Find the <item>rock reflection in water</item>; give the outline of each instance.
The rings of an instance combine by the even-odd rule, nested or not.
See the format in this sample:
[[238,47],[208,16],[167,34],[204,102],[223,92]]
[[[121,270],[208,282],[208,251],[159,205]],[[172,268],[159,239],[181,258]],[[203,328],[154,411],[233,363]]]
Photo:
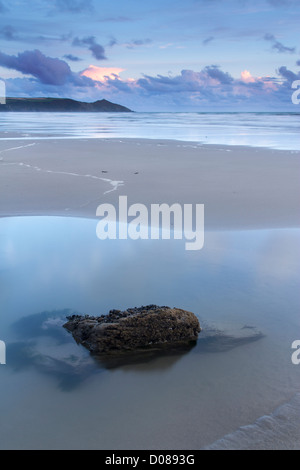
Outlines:
[[[174,364],[180,359],[182,355],[186,354],[196,347],[198,341],[190,341],[189,343],[176,345],[172,347],[156,346],[157,347],[139,349],[133,352],[125,352],[118,354],[103,355],[93,354],[92,356],[98,364],[106,369],[112,369],[124,366],[131,367],[144,364],[146,370],[151,362],[151,369],[162,369],[171,367]],[[160,360],[158,359],[167,359],[167,361]]]
[[42,312],[24,317],[13,324],[13,328],[17,335],[23,337],[23,341],[17,341],[7,345],[7,353],[9,357],[9,367],[13,368],[14,372],[19,372],[30,368],[55,379],[60,389],[64,391],[71,391],[79,386],[93,375],[103,372],[107,369],[114,369],[121,367],[146,371],[161,370],[170,368],[186,354],[202,354],[226,352],[234,348],[262,339],[264,335],[253,327],[246,325],[238,328],[222,327],[201,321],[203,328],[198,340],[168,348],[160,347],[139,350],[134,353],[125,353],[118,355],[91,355],[83,346],[77,345],[70,334],[62,326],[71,310],[65,309],[60,311]]

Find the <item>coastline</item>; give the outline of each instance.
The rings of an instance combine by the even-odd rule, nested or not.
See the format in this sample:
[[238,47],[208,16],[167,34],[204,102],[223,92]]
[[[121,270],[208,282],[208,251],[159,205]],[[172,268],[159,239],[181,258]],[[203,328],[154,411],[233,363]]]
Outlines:
[[148,207],[153,203],[188,203],[205,205],[205,228],[212,230],[234,230],[274,228],[295,228],[300,226],[300,215],[298,205],[300,190],[298,179],[300,168],[299,151],[277,150],[257,147],[213,145],[168,140],[128,139],[35,139],[13,141],[0,139],[0,217],[21,216],[44,216],[48,215],[95,218],[98,204],[109,203],[117,207],[119,195],[128,195],[128,204],[141,203]]

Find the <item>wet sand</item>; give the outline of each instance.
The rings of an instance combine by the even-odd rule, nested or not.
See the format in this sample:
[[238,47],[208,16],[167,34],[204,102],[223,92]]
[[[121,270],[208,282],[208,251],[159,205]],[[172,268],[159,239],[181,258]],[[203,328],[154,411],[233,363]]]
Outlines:
[[148,206],[152,203],[196,203],[205,205],[205,227],[211,229],[239,229],[300,227],[299,201],[300,197],[299,175],[300,169],[300,152],[235,146],[203,145],[176,141],[124,139],[51,139],[31,140],[0,140],[0,216],[47,215],[95,217],[98,204],[111,203],[117,206],[119,195],[128,195],[128,204],[142,203]]

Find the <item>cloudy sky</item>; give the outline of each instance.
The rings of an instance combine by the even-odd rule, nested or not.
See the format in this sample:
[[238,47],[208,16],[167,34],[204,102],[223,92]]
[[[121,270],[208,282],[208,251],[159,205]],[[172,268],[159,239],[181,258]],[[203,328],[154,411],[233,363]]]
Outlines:
[[127,106],[136,111],[300,111],[291,101],[291,82],[300,79],[300,46],[299,42],[300,0],[152,0],[148,2],[140,0],[0,0],[0,77],[6,81],[7,96],[43,96],[66,97],[88,101],[93,101],[104,98]]

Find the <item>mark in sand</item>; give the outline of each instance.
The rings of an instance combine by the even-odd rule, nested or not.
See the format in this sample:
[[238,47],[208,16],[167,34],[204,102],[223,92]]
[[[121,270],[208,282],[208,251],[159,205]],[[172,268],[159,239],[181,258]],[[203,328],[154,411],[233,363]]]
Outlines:
[[[33,146],[35,145],[35,143],[31,143],[26,145],[10,148],[1,150],[0,153],[0,154],[8,151],[11,151],[20,149]],[[0,161],[3,161],[3,157],[2,158],[1,156]]]
[[[113,191],[116,191],[119,187],[124,185],[124,181],[115,181],[110,179],[88,174],[84,175],[76,173],[63,171],[58,171],[40,168],[41,167],[31,165],[27,163],[21,162],[6,162],[1,165],[5,166],[12,165],[16,165],[27,168],[32,169],[36,171],[47,173],[64,175],[76,177],[80,177],[93,179],[109,183],[112,187],[112,189],[106,191],[102,194],[107,194]],[[35,145],[35,142],[28,145],[1,150],[0,153],[7,151],[20,149],[26,147]],[[4,159],[1,158],[0,161]],[[101,171],[104,172],[106,171]]]

